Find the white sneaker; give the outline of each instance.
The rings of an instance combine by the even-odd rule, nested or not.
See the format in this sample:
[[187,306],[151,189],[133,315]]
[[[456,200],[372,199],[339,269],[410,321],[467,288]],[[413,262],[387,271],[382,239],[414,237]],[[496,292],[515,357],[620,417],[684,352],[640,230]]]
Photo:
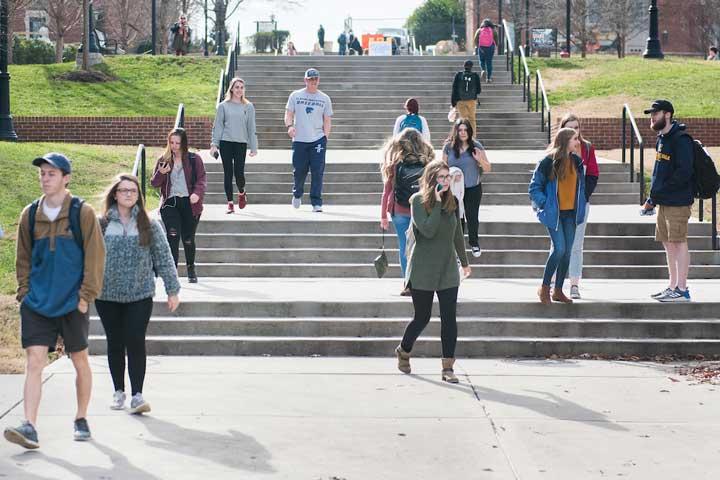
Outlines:
[[131,406],[129,412],[131,414],[140,414],[150,412],[151,410],[150,404],[145,401],[141,393],[137,393],[132,397],[131,402]]
[[473,246],[472,245],[471,250],[473,257],[478,258],[482,255],[482,252],[479,246]]
[[570,295],[571,299],[581,299],[581,296],[579,290],[579,286],[573,285],[570,290]]
[[292,202],[292,204],[293,208],[298,209],[299,209],[302,204],[302,202],[301,198],[299,198],[293,197]]
[[113,399],[109,407],[114,410],[122,410],[126,407],[124,405],[126,398],[125,392],[119,390],[113,393]]
[[317,205],[315,205],[314,207],[313,205],[312,211],[317,213],[321,213],[323,211],[321,206]]

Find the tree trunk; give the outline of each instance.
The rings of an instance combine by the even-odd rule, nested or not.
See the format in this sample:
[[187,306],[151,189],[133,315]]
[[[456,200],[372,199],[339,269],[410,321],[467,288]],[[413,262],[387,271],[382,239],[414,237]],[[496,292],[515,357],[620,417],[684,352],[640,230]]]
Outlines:
[[60,33],[56,34],[55,51],[55,59],[56,63],[62,63],[63,59],[64,45],[64,36]]
[[89,71],[89,32],[90,28],[89,23],[90,23],[89,12],[89,5],[88,0],[83,0],[83,41],[82,64],[82,70]]

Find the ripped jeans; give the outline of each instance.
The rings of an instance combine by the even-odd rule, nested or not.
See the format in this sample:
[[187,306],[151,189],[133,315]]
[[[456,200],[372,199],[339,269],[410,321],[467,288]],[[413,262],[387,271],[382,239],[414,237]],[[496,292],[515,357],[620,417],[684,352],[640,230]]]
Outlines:
[[167,237],[176,267],[177,267],[179,254],[179,245],[181,238],[182,240],[187,265],[194,265],[196,248],[195,243],[195,233],[201,216],[193,217],[189,197],[171,197],[165,201],[160,210],[162,220],[165,227]]

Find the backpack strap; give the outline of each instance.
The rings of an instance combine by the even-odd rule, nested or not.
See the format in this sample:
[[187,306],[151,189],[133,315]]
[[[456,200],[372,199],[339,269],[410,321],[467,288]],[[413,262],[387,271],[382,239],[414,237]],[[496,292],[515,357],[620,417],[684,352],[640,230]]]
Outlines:
[[197,181],[197,174],[196,170],[197,168],[195,163],[197,156],[193,153],[189,153],[188,157],[191,169],[191,184],[190,189],[193,190]]
[[100,215],[99,217],[98,215],[98,222],[101,228],[101,229],[103,236],[105,235],[109,222],[108,218],[104,215]]
[[35,221],[37,212],[39,205],[40,199],[37,199],[31,203],[30,208],[28,213],[29,231],[31,243],[31,248],[33,247],[34,241]]
[[69,215],[70,228],[75,241],[78,246],[81,250],[84,250],[84,244],[81,227],[81,212],[84,200],[78,197],[72,196],[71,201]]

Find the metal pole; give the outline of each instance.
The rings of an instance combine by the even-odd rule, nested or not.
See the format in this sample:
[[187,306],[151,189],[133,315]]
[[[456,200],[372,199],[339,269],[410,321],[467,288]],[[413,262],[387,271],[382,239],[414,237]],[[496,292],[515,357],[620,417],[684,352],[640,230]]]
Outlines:
[[525,9],[525,55],[529,57],[530,33],[530,21],[529,17],[530,1],[526,0]]
[[663,59],[664,55],[662,51],[658,33],[659,33],[659,14],[657,4],[657,0],[652,0],[649,9],[649,36],[647,40],[646,50],[643,55],[644,58],[649,59]]
[[644,170],[644,145],[643,141],[639,141],[640,155],[640,169],[639,176],[641,197],[640,198],[640,205],[644,204],[646,200],[645,193]]
[[627,120],[626,122],[627,114],[626,109],[627,108],[623,107],[622,118],[622,163],[625,164],[626,160],[626,131],[627,125],[626,127]]
[[720,246],[718,240],[718,233],[717,224],[718,220],[717,217],[717,195],[713,195],[711,203],[711,219],[712,225],[711,229],[712,239],[712,246],[713,250],[720,250]]
[[146,197],[146,152],[143,144],[141,154],[141,171],[140,176],[143,199],[144,201]]
[[151,25],[152,43],[151,54],[155,56],[157,52],[156,48],[157,42],[157,30],[156,19],[157,15],[156,0],[151,0]]
[[204,33],[203,50],[203,54],[205,57],[209,56],[208,45],[208,19],[207,0],[204,0]]
[[8,72],[8,63],[7,54],[9,46],[8,31],[8,2],[5,0],[1,0],[0,13],[0,140],[7,140],[14,141],[18,138],[13,126],[12,117],[10,110],[10,76]]
[[571,50],[571,0],[566,0],[566,50],[569,57]]
[[633,182],[634,174],[634,134],[630,136],[630,143],[629,147],[630,151],[630,180],[631,184]]
[[701,198],[699,198],[698,205],[698,212],[699,216],[698,218],[699,222],[703,222],[704,216],[704,212],[703,199]]

